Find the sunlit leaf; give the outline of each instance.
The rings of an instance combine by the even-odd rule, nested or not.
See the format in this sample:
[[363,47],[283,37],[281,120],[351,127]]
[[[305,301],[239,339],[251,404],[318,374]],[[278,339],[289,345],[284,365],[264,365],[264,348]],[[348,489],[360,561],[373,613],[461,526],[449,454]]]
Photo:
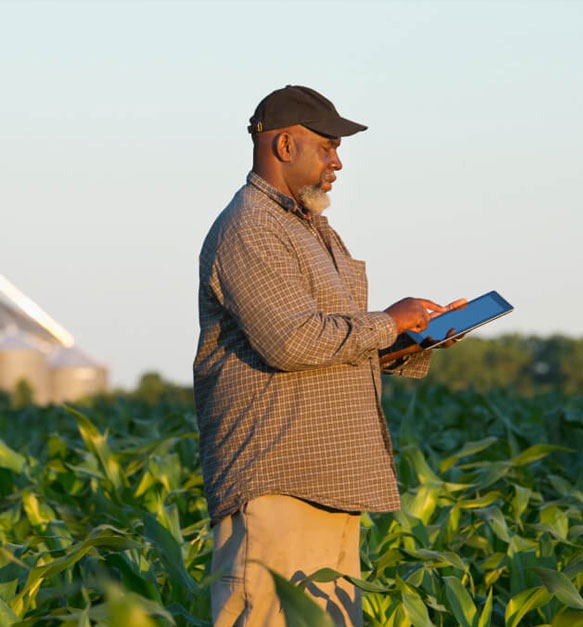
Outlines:
[[532,495],[532,491],[528,488],[515,484],[514,487],[515,491],[515,495],[512,502],[516,520],[520,519],[528,506],[529,501]]
[[2,439],[0,439],[0,467],[9,469],[18,474],[20,474],[26,461],[25,457],[8,447]]
[[505,614],[506,627],[516,627],[527,613],[544,605],[550,601],[552,597],[543,586],[535,588],[531,588],[523,591],[510,599],[506,607]]
[[175,621],[169,612],[151,600],[145,599],[134,593],[128,593],[123,591],[115,585],[109,585],[107,592],[107,606],[109,614],[109,619],[108,624],[112,627],[156,627],[156,623],[151,616],[158,616],[168,621],[171,625],[175,625]]
[[15,623],[19,621],[19,617],[8,604],[0,597],[0,627],[9,627]]
[[425,484],[420,486],[413,500],[408,503],[407,508],[408,512],[426,524],[428,523],[435,509],[441,489],[441,485],[429,484]]
[[514,466],[519,466],[526,465],[543,458],[553,452],[560,451],[572,451],[573,450],[563,446],[544,444],[538,444],[528,448],[510,460],[510,464]]
[[447,586],[446,591],[447,598],[453,613],[458,623],[462,627],[475,627],[474,622],[476,620],[477,612],[475,605],[470,595],[459,579],[449,576],[444,578]]
[[103,471],[116,490],[120,490],[123,484],[120,468],[119,464],[111,452],[107,443],[107,439],[84,414],[72,408],[65,405],[65,409],[74,416],[77,422],[80,433],[88,448],[99,460]]
[[445,472],[455,464],[460,459],[480,452],[490,446],[498,440],[498,438],[491,436],[478,441],[465,443],[457,453],[444,459],[440,463],[440,471]]
[[483,569],[491,569],[499,567],[501,563],[505,560],[507,554],[498,552],[487,556],[485,560],[480,563],[480,567]]
[[41,503],[36,496],[29,489],[24,489],[21,494],[24,508],[28,518],[32,525],[38,526],[45,525],[54,520],[56,516],[54,511],[45,503]]
[[[67,553],[63,556],[34,567],[29,571],[24,588],[15,599],[11,602],[11,606],[17,613],[31,603],[44,580],[57,574],[71,567],[86,555],[94,547],[106,547],[113,550],[125,550],[137,548],[141,545],[125,534],[121,535],[112,527],[108,525],[96,527],[83,542],[69,548]],[[26,595],[28,595],[28,602],[24,603]]]
[[502,494],[498,491],[492,491],[483,496],[473,499],[461,499],[456,502],[456,506],[461,509],[474,509],[486,507],[490,505],[496,501],[502,498]]
[[567,513],[556,505],[552,504],[540,509],[540,521],[548,526],[562,539],[567,539],[569,527],[569,522]]
[[435,627],[434,624],[430,620],[427,608],[419,596],[407,593],[402,593],[401,597],[403,602],[405,612],[407,617],[411,622],[414,627]]
[[433,482],[437,484],[443,483],[443,480],[429,467],[421,451],[418,446],[408,445],[402,452],[407,456],[411,462],[416,472],[421,483]]
[[490,626],[492,610],[493,602],[493,588],[491,587],[489,591],[487,599],[479,619],[477,627],[488,627]]

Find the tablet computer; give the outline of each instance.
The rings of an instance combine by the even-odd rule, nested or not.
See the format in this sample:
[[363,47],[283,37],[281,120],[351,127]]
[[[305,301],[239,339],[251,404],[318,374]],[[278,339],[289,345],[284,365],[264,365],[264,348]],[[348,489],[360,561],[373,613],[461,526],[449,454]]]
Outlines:
[[[447,341],[453,339],[502,316],[510,312],[515,308],[496,291],[492,291],[468,302],[466,306],[460,309],[448,311],[431,319],[426,329],[420,332],[406,331],[405,333],[425,350],[434,348]],[[448,331],[454,329],[453,334],[447,337]]]

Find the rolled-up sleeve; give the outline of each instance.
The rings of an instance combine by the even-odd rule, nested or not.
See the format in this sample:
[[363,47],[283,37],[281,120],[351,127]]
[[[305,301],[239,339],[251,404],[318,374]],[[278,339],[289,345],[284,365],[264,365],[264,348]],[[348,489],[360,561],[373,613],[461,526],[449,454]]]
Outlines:
[[255,229],[244,227],[230,232],[218,248],[212,279],[210,286],[220,303],[233,315],[252,346],[270,366],[282,370],[293,371],[347,363],[355,363],[369,351],[382,348],[393,343],[397,337],[396,326],[391,316],[383,312],[341,313],[330,314],[319,311],[317,302],[307,289],[303,280],[297,256],[286,236],[275,229]]

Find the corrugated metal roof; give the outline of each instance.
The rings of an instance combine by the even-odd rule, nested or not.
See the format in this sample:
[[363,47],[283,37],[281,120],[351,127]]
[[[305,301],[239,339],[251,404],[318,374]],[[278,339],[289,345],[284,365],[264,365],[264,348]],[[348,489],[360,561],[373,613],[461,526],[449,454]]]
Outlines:
[[23,332],[34,336],[51,346],[59,346],[62,344],[54,336],[26,314],[10,306],[0,292],[0,332],[8,333],[8,329],[15,328]]

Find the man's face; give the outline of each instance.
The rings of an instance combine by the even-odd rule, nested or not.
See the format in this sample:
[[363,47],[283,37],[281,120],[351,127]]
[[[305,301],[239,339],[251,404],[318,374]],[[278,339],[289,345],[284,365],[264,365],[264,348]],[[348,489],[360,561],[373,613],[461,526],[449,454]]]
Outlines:
[[335,172],[343,167],[337,153],[337,149],[342,141],[338,138],[328,138],[317,134],[301,126],[294,127],[294,138],[296,150],[295,158],[290,167],[288,179],[291,188],[297,201],[314,213],[321,213],[329,204],[327,193],[332,189],[332,185],[336,178]]

